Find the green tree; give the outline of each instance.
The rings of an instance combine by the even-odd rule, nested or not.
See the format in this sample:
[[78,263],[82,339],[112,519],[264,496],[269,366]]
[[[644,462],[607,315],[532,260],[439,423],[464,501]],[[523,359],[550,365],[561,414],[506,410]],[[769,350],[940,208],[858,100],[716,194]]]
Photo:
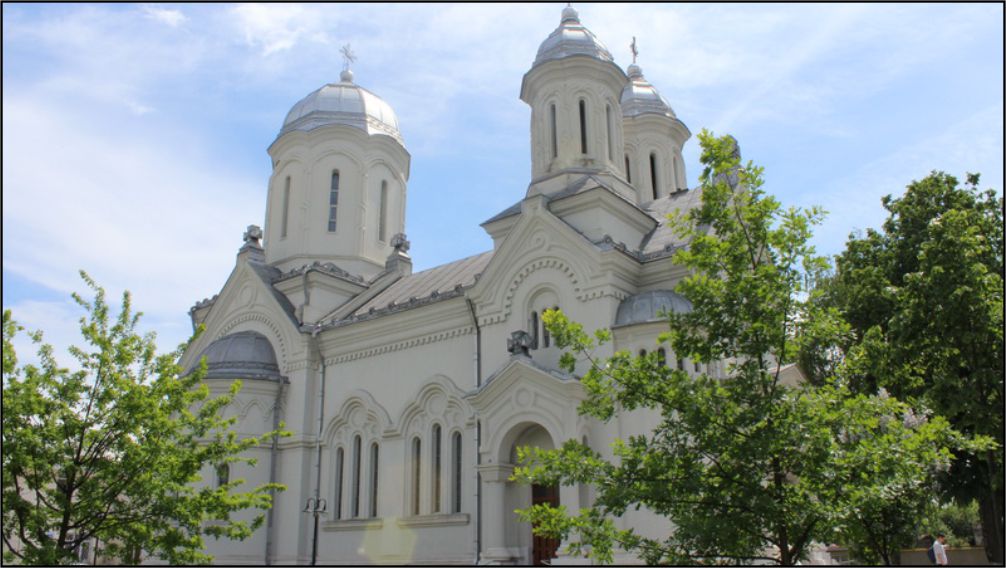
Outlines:
[[[883,499],[885,485],[895,485],[911,506],[924,497],[935,468],[948,465],[956,438],[943,419],[912,422],[910,408],[893,398],[850,393],[842,381],[829,381],[825,386],[787,385],[780,381],[781,370],[795,361],[805,342],[827,344],[848,331],[835,310],[816,303],[810,275],[824,273],[828,264],[810,247],[811,227],[822,217],[819,210],[784,209],[762,190],[761,168],[741,164],[734,139],[702,134],[702,204],[674,221],[689,245],[675,256],[691,272],[676,288],[693,304],[691,312],[668,314],[670,332],[662,336],[678,355],[706,363],[724,361],[728,375],[724,380],[665,367],[653,353],[638,359],[623,351],[602,362],[593,355],[595,347],[611,339],[608,331],[597,331],[592,338],[560,312],[546,312],[545,321],[564,354],[560,364],[572,373],[581,359],[590,364],[581,381],[588,396],[579,411],[607,422],[617,413],[644,407],[659,412],[663,420],[653,432],[614,443],[615,463],[573,440],[556,450],[522,449],[515,479],[528,483],[591,483],[598,488],[595,504],[571,518],[562,506],[537,505],[520,513],[540,533],[564,539],[576,534],[571,550],[610,562],[614,546],[637,553],[648,563],[750,562],[764,559],[788,566],[805,557],[811,541],[832,541],[840,536],[861,537],[851,526],[871,520],[866,507]],[[669,518],[677,528],[664,539],[645,538],[630,530],[616,530],[611,518],[640,505]],[[917,467],[898,467],[898,460],[907,455]],[[873,534],[897,532],[893,522]],[[878,544],[869,550],[889,552],[887,544]]]
[[81,332],[87,347],[69,348],[81,369],[73,372],[58,365],[51,346],[42,343],[41,331],[30,334],[38,346],[39,364],[19,366],[12,340],[20,329],[7,309],[3,314],[2,490],[3,494],[2,533],[5,545],[4,559],[29,564],[66,564],[75,561],[73,551],[88,538],[100,539],[102,555],[128,564],[140,561],[140,550],[174,564],[208,562],[212,558],[202,552],[205,536],[245,539],[264,521],[261,513],[250,522],[232,519],[234,512],[271,507],[271,493],[283,487],[269,483],[245,492],[237,491],[243,480],[235,479],[223,486],[197,486],[203,466],[253,461],[240,456],[244,450],[262,441],[254,438],[239,439],[230,429],[235,419],[220,418],[220,413],[241,387],[236,381],[227,395],[211,398],[204,383],[205,363],[185,377],[178,362],[185,345],[170,353],[157,355],[153,333],[142,336],[135,329],[141,313],[133,313],[129,293],[124,294],[120,313],[111,314],[103,291],[84,272],[80,274],[95,294],[92,302],[74,294],[75,301],[87,311],[81,319]]
[[881,386],[900,398],[924,404],[948,419],[955,428],[967,434],[989,436],[998,443],[994,448],[962,454],[942,483],[946,495],[962,503],[978,499],[989,559],[1003,563],[1003,393],[1004,389],[1003,312],[1003,200],[991,190],[979,191],[979,176],[969,175],[963,187],[955,177],[936,171],[924,179],[911,183],[901,198],[884,197],[883,204],[890,214],[881,229],[851,236],[843,253],[837,258],[837,272],[827,288],[828,305],[838,307],[850,324],[853,332],[841,348],[857,361],[850,383],[861,392],[875,392]]

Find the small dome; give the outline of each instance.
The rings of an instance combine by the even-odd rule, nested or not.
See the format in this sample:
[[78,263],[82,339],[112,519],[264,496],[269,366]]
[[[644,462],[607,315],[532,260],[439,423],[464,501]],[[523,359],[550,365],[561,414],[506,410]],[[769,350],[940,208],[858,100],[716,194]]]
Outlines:
[[645,292],[628,297],[620,303],[616,316],[615,326],[629,325],[662,320],[661,313],[689,313],[692,309],[691,302],[675,292],[668,290],[657,290]]
[[390,136],[404,145],[399,129],[397,116],[389,104],[372,92],[353,83],[353,73],[345,69],[340,76],[341,82],[323,86],[311,93],[294,105],[285,118],[280,136],[294,130],[309,131],[326,125],[337,124],[352,126],[365,131],[369,134],[382,134]]
[[623,116],[628,117],[644,114],[657,114],[677,118],[666,99],[658,92],[656,88],[645,79],[639,66],[633,63],[627,68],[629,81],[622,90],[620,100]]
[[211,343],[203,352],[200,357],[206,356],[208,371],[205,379],[240,379],[278,381],[282,380],[274,350],[269,341],[264,335],[253,331],[245,331],[227,335]]
[[581,24],[576,10],[568,6],[563,10],[560,26],[549,35],[539,47],[533,67],[548,61],[561,59],[574,55],[587,55],[603,61],[613,62],[613,58],[607,48],[599,41],[595,35]]

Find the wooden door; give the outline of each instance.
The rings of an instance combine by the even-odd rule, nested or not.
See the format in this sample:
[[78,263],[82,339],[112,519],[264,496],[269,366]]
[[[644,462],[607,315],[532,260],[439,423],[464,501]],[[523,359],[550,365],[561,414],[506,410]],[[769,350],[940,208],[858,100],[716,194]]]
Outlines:
[[[556,557],[556,553],[560,544],[560,540],[556,539],[539,536],[532,533],[532,562],[534,566],[546,565],[546,562]],[[554,507],[559,506],[558,486],[552,486],[532,485],[532,505],[537,505],[543,503],[547,503]]]

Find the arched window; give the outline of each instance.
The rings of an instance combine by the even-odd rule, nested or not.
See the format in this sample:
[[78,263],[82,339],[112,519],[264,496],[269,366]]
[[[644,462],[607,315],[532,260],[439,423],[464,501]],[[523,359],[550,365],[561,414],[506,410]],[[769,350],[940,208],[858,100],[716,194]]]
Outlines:
[[539,319],[537,311],[532,311],[531,315],[530,328],[531,340],[532,346],[531,344],[532,349],[537,349],[538,345],[539,329]]
[[460,432],[455,432],[452,436],[452,463],[453,467],[452,478],[452,512],[457,513],[461,512],[462,469],[462,437]]
[[328,225],[328,232],[336,232],[338,196],[340,176],[338,170],[332,172],[331,180]]
[[[546,348],[550,347],[550,335],[548,330],[543,320],[542,325],[542,330],[543,346]],[[550,310],[559,310],[558,306],[553,306]]]
[[625,170],[626,176],[628,183],[632,183],[631,171],[630,164],[630,159],[628,153],[625,156]]
[[419,437],[414,437],[412,443],[412,498],[412,515],[419,515],[420,511],[421,470],[421,442]]
[[342,518],[342,506],[343,484],[344,451],[341,447],[336,450],[335,476],[334,483],[335,487],[334,512],[334,516],[337,520]]
[[650,152],[650,165],[651,181],[652,195],[653,199],[657,199],[658,195],[658,184],[657,161],[657,157],[655,152]]
[[361,461],[361,437],[358,435],[354,437],[353,448],[353,473],[352,481],[353,485],[352,502],[352,517],[356,518],[360,516],[360,509]]
[[640,349],[639,352],[639,357],[642,358],[646,357],[647,355],[647,350],[645,349]]
[[441,458],[442,454],[441,427],[437,424],[434,424],[432,433],[433,439],[433,477],[432,481],[433,485],[432,490],[433,499],[432,508],[433,512],[437,513],[441,512],[441,470],[442,462]]
[[552,157],[556,158],[558,154],[557,129],[557,123],[556,106],[554,103],[550,105],[550,117],[551,135]]
[[694,365],[694,369],[696,373],[701,373],[702,367],[701,369],[701,364],[699,361],[695,361]]
[[282,204],[281,235],[282,239],[286,237],[288,233],[288,224],[289,208],[291,185],[291,177],[286,176]]
[[221,463],[216,466],[215,471],[216,475],[217,487],[222,487],[228,484],[230,480],[230,468],[229,464]]
[[376,442],[371,445],[371,476],[370,499],[370,517],[378,517],[378,491],[379,469],[379,447]]
[[657,353],[657,357],[658,363],[660,367],[666,366],[666,352],[664,348],[658,348]]
[[386,233],[387,229],[387,210],[388,188],[387,182],[382,180],[381,185],[379,207],[379,233],[378,237],[381,242],[387,242],[387,237]]
[[612,118],[611,107],[610,104],[606,106],[606,123],[607,137],[608,159],[613,162],[613,133]]
[[682,357],[678,357],[677,360],[677,366],[678,370],[680,370],[684,371],[685,369],[685,359]]
[[581,152],[583,154],[588,154],[587,137],[587,125],[586,102],[582,98],[579,102],[579,108]]

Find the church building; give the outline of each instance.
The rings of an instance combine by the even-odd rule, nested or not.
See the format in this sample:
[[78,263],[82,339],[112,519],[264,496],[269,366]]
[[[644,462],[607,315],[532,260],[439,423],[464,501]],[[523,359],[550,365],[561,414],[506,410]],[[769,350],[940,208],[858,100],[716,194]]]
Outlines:
[[[699,191],[687,189],[682,147],[692,134],[634,62],[624,71],[571,7],[563,9],[558,27],[542,42],[520,88],[520,99],[530,106],[531,169],[525,194],[514,193],[514,204],[480,224],[492,238],[492,250],[414,273],[404,224],[411,158],[392,107],[357,82],[347,66],[337,83],[325,84],[292,106],[268,151],[272,163],[263,228],[249,226],[231,273],[219,294],[192,307],[192,320],[206,329],[182,359],[188,369],[207,357],[207,385],[220,394],[237,378],[244,386],[226,412],[239,419],[234,429],[242,436],[257,436],[283,423],[294,435],[253,449],[256,466],[237,463],[204,472],[205,484],[243,478],[246,488],[273,481],[284,485],[265,524],[244,542],[207,539],[207,550],[221,564],[483,564],[590,563],[568,555],[562,543],[535,536],[513,511],[541,501],[564,505],[572,515],[592,501],[591,486],[525,486],[510,481],[518,446],[556,447],[573,438],[610,457],[613,440],[651,431],[660,416],[641,411],[620,414],[606,424],[577,414],[585,395],[577,376],[559,370],[560,352],[541,323],[544,312],[558,308],[587,329],[611,328],[614,340],[596,353],[657,351],[667,364],[693,372],[721,373],[678,357],[656,339],[668,327],[661,312],[690,310],[688,302],[672,291],[686,272],[671,259],[682,244],[668,225],[667,213],[698,206]],[[615,523],[650,536],[667,536],[669,522],[644,510],[628,512]],[[634,561],[623,553],[615,561]]]

